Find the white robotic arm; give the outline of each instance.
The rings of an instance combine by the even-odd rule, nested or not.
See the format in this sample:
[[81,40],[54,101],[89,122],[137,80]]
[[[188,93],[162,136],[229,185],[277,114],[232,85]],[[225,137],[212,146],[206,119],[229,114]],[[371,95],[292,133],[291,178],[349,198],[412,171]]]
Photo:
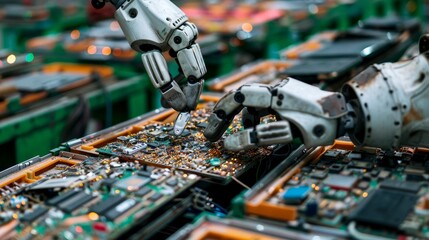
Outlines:
[[[142,61],[153,85],[162,92],[163,102],[166,107],[171,107],[177,111],[186,112],[193,110],[196,106],[203,87],[203,77],[207,70],[199,46],[195,41],[198,35],[197,29],[195,25],[189,22],[185,14],[169,0],[92,0],[92,5],[96,8],[102,8],[106,2],[112,3],[116,8],[115,16],[128,41],[133,49],[142,53]],[[180,76],[174,80],[168,70],[166,61],[161,53],[165,51],[169,51],[170,55],[176,59],[179,65]],[[187,77],[187,83],[182,86],[178,83],[183,77]]]
[[[270,86],[258,84],[244,85],[236,91],[231,92],[219,101],[209,119],[204,134],[210,141],[217,141],[228,127],[233,117],[243,109],[243,122],[245,130],[232,135],[225,139],[225,148],[232,150],[239,150],[261,145],[282,144],[289,143],[295,137],[300,137],[307,147],[332,144],[335,138],[341,136],[347,132],[354,143],[359,146],[370,146],[390,149],[402,146],[412,146],[429,147],[429,55],[427,51],[429,47],[429,36],[424,36],[420,42],[420,48],[426,52],[410,60],[394,63],[377,64],[370,67],[344,85],[342,93],[327,92],[290,78],[275,86]],[[279,121],[272,123],[258,125],[260,116],[270,113],[276,115]]]

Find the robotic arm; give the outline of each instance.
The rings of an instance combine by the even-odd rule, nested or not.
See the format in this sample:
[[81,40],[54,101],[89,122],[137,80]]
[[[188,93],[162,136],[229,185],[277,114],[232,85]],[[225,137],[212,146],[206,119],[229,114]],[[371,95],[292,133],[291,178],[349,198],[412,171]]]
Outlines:
[[[185,14],[169,0],[92,0],[92,5],[98,9],[103,7],[106,1],[112,3],[116,8],[115,16],[128,41],[133,49],[141,53],[143,64],[148,74],[153,85],[161,91],[164,107],[171,107],[177,111],[185,113],[195,109],[203,87],[203,76],[207,72],[199,45],[195,43],[198,33],[196,26],[189,22]],[[166,61],[161,53],[165,51],[169,51],[170,55],[175,58],[179,66],[179,76],[173,79],[168,70]],[[187,83],[180,87],[179,83],[183,78],[187,78]],[[182,115],[180,119],[189,119],[189,115],[184,117]]]
[[[420,48],[423,53],[412,59],[403,62],[377,64],[370,67],[355,77],[344,85],[341,93],[323,91],[315,87],[290,78],[275,86],[270,86],[259,84],[244,85],[237,90],[229,93],[222,98],[214,108],[213,114],[209,117],[208,124],[204,134],[209,141],[218,141],[228,127],[234,116],[243,109],[243,122],[245,129],[226,138],[224,143],[226,148],[232,150],[240,150],[260,145],[283,144],[291,142],[294,137],[300,137],[307,147],[332,144],[334,139],[347,133],[357,146],[370,146],[390,149],[405,145],[410,146],[429,147],[429,52],[429,36],[423,36],[420,41]],[[273,123],[259,124],[260,117],[269,114],[274,114],[279,121]]]

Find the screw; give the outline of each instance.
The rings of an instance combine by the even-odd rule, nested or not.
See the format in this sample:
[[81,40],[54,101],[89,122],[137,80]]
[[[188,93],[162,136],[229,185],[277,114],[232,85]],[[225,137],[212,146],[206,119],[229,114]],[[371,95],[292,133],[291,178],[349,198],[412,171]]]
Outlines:
[[138,12],[135,8],[131,8],[128,13],[130,14],[128,15],[132,18],[135,18],[138,14]]

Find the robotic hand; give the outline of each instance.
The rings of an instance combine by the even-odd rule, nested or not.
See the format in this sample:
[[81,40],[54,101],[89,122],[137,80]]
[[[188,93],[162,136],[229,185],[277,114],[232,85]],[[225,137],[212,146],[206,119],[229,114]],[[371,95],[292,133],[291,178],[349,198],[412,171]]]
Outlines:
[[[177,111],[188,112],[196,108],[197,103],[203,87],[203,75],[207,72],[199,45],[195,43],[198,33],[196,26],[188,21],[188,19],[182,11],[169,0],[92,0],[92,5],[98,9],[102,8],[106,2],[112,3],[116,8],[115,16],[128,41],[133,49],[142,53],[142,61],[153,85],[160,90],[163,98],[162,102],[164,107],[171,107]],[[179,66],[179,76],[173,79],[168,71],[167,64],[161,52],[169,50],[170,55],[175,58]],[[188,82],[182,87],[178,84],[185,76]]]
[[[225,147],[230,150],[240,150],[260,145],[285,144],[291,142],[294,137],[300,137],[307,147],[332,144],[334,139],[347,133],[357,146],[369,146],[390,149],[405,145],[410,146],[429,147],[429,52],[429,35],[421,37],[420,44],[421,54],[409,60],[395,63],[375,64],[358,75],[344,85],[341,93],[327,92],[293,79],[289,78],[274,87],[260,84],[244,85],[237,90],[227,94],[215,105],[213,114],[209,118],[204,134],[209,141],[217,141],[228,127],[234,116],[242,110],[244,130],[227,137],[224,142]],[[259,125],[260,116],[274,114],[279,121]]]

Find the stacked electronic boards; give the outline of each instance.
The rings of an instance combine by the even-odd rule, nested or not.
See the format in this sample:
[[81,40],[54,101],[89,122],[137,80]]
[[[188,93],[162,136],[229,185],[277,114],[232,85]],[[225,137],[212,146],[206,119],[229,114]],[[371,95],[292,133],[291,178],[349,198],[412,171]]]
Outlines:
[[359,25],[346,31],[335,31],[323,32],[315,35],[306,42],[289,48],[281,52],[281,57],[284,59],[297,61],[294,65],[282,72],[291,77],[310,83],[324,83],[327,85],[331,85],[333,89],[337,88],[343,83],[371,64],[384,62],[397,61],[402,55],[413,43],[417,41],[421,34],[421,27],[419,21],[415,19],[406,20],[395,17],[388,18],[373,18],[360,22]]
[[299,149],[268,175],[250,191],[246,192],[241,200],[243,204],[236,207],[242,211],[237,211],[238,215],[261,222],[268,222],[274,225],[315,236],[320,234],[342,239],[395,239],[408,237],[412,239],[425,239],[429,237],[428,221],[429,217],[429,186],[428,182],[429,164],[429,150],[418,148],[402,148],[393,152],[387,152],[374,148],[368,148],[356,149],[352,143],[347,141],[337,141],[333,146],[310,149]]
[[[178,114],[172,110],[158,110],[113,127],[77,140],[71,141],[52,155],[30,159],[0,173],[0,194],[2,195],[0,220],[0,237],[5,238],[24,238],[41,237],[69,239],[84,237],[105,239],[135,236],[148,237],[189,207],[195,205],[195,198],[201,195],[202,190],[190,187],[202,178],[207,183],[228,184],[233,179],[241,175],[262,159],[269,161],[273,148],[263,148],[237,153],[225,151],[221,143],[209,143],[203,138],[201,130],[207,123],[207,118],[217,97],[202,97],[207,100],[193,114],[193,119],[181,136],[176,136],[172,131],[172,123]],[[227,135],[241,129],[240,119],[238,117],[227,131]],[[210,209],[211,205],[202,204],[205,210]]]

